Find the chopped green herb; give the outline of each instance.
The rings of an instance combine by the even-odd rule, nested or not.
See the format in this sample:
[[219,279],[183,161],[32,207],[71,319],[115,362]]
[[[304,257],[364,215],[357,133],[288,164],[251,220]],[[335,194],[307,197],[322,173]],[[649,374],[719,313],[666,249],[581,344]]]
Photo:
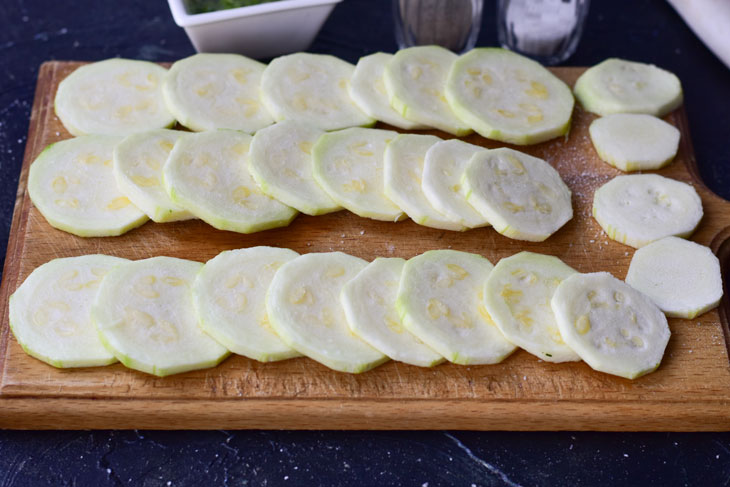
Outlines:
[[189,14],[196,14],[228,9],[261,4],[280,0],[188,0],[184,3]]

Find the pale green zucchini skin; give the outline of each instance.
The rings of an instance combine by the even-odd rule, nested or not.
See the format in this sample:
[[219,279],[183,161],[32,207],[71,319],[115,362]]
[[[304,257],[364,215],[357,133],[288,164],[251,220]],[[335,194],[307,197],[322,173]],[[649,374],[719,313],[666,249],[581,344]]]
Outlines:
[[484,284],[493,266],[487,259],[478,255],[450,250],[433,250],[409,259],[405,264],[396,302],[396,306],[406,328],[427,345],[451,362],[464,365],[500,363],[516,349],[514,344],[510,343],[493,323],[483,304],[483,290]]
[[164,104],[162,93],[162,81],[168,70],[152,62],[114,58],[79,67],[60,83],[54,101],[55,112],[67,130],[73,135],[99,134],[120,136],[174,125],[175,119]]
[[188,371],[214,367],[230,354],[228,350],[202,331],[195,312],[191,289],[194,279],[204,264],[197,262],[167,257],[155,257],[125,263],[114,268],[104,279],[92,307],[91,315],[103,344],[127,367],[161,377]]
[[603,116],[618,113],[642,113],[661,117],[672,111],[681,105],[683,98],[681,83],[675,74],[652,65],[614,58],[610,58],[590,68],[579,77],[574,86],[574,94],[585,110]]
[[398,258],[377,258],[345,284],[340,295],[340,299],[350,329],[362,339],[378,350],[394,360],[422,367],[432,367],[444,361],[443,357],[406,330],[397,312],[396,302],[400,280],[406,260]]
[[91,320],[91,306],[106,273],[116,266],[125,263],[126,259],[103,255],[86,255],[77,257],[54,259],[36,268],[12,295],[9,301],[9,323],[15,338],[27,354],[58,368],[103,366],[117,362],[116,357],[104,347]]
[[250,233],[288,225],[296,215],[297,211],[266,195],[261,191],[247,168],[251,136],[242,132],[227,130],[218,130],[187,135],[177,142],[163,171],[165,189],[173,202],[217,229],[245,233]]
[[574,99],[569,87],[537,62],[508,50],[499,48],[477,48],[461,56],[453,63],[446,82],[445,95],[452,109],[462,121],[486,138],[519,145],[536,144],[565,134],[569,131],[574,103]]
[[135,206],[130,201],[118,188],[113,173],[113,149],[123,139],[117,136],[97,135],[87,135],[61,141],[47,147],[30,166],[28,181],[28,192],[33,203],[51,226],[82,237],[118,236],[145,223],[148,219],[147,215]]
[[162,84],[162,91],[167,108],[182,125],[194,131],[225,129],[239,130],[248,133],[253,133],[262,128],[272,124],[274,120],[263,105],[260,96],[260,82],[266,65],[238,54],[200,53],[175,62],[167,73]]
[[691,319],[717,307],[723,294],[722,280],[720,262],[708,247],[681,238],[669,236],[653,242],[637,250],[633,255],[626,278],[626,283],[649,297],[667,316]]
[[600,158],[605,162],[625,172],[630,172],[644,170],[657,170],[669,164],[675,157],[679,147],[680,133],[678,129],[660,119],[650,115],[640,114],[619,113],[605,116],[594,120],[589,127],[589,133],[594,147]]
[[266,296],[266,307],[272,327],[288,346],[336,371],[351,373],[365,372],[387,361],[388,357],[353,334],[348,325],[339,297],[344,285],[368,265],[364,260],[339,252],[305,254],[284,264],[274,276]]
[[261,246],[243,249],[224,251],[206,263],[197,275],[192,288],[193,302],[199,321],[199,326],[209,335],[232,352],[263,362],[279,361],[301,355],[286,345],[270,326],[265,304],[265,296],[272,279],[281,265],[295,258],[300,254],[288,249]]
[[703,216],[702,201],[694,188],[688,184],[655,174],[619,175],[596,190],[594,194],[592,213],[595,219],[611,239],[635,248],[640,248],[652,242],[668,236],[689,237],[697,227]]
[[577,272],[556,257],[524,251],[500,260],[490,274],[485,284],[484,303],[489,314],[508,340],[542,360],[555,363],[580,360],[580,358],[563,340],[550,305],[550,301],[558,284]]
[[458,56],[446,49],[438,46],[417,46],[398,51],[386,66],[383,78],[391,106],[403,117],[416,123],[431,127],[462,137],[472,132],[471,127],[460,119],[453,111],[444,94],[448,73]]
[[630,379],[634,379],[658,369],[670,336],[670,330],[665,315],[648,297],[606,272],[586,274],[574,274],[563,281],[557,288],[552,298],[551,303],[561,334],[566,343],[594,370]]

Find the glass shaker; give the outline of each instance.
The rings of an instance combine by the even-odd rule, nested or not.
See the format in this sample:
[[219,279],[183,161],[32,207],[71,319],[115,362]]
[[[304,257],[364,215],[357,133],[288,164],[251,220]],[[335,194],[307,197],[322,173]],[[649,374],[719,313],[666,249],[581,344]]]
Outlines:
[[499,43],[504,47],[532,58],[546,65],[553,65],[563,62],[574,53],[581,37],[585,20],[589,7],[589,0],[498,0],[497,18]]
[[396,41],[401,49],[418,45],[439,45],[458,53],[464,52],[474,47],[479,32],[482,14],[483,0],[393,0]]

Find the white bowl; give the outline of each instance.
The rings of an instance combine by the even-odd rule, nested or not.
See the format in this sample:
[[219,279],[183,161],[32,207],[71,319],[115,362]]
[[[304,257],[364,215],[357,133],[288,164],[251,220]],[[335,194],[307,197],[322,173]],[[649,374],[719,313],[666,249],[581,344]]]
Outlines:
[[184,0],[168,0],[173,17],[177,25],[183,27],[198,52],[233,52],[256,58],[268,58],[288,53],[306,50],[310,45],[336,3],[343,0],[283,0],[257,5],[197,14],[189,14],[186,10]]

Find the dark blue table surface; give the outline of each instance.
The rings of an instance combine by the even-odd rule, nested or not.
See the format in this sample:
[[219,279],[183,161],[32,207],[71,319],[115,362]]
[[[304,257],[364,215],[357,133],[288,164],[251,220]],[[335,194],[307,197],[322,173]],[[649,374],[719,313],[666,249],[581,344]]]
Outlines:
[[[0,431],[0,486],[237,485],[405,485],[433,487],[443,485],[727,485],[730,481],[730,433],[625,433],[425,432],[143,431]],[[157,61],[173,61],[195,52],[183,31],[174,24],[165,0],[76,0],[72,2],[45,0],[3,0],[0,10],[0,255],[4,257],[39,64],[47,60],[97,60],[116,56]],[[720,195],[730,200],[730,71],[708,51],[664,0],[593,0],[582,42],[567,65],[592,65],[610,56],[654,63],[676,73],[683,83],[692,139],[704,183]],[[333,54],[352,62],[373,51],[395,51],[390,0],[344,0],[335,10],[309,50]],[[496,46],[494,1],[487,0],[478,46]]]

